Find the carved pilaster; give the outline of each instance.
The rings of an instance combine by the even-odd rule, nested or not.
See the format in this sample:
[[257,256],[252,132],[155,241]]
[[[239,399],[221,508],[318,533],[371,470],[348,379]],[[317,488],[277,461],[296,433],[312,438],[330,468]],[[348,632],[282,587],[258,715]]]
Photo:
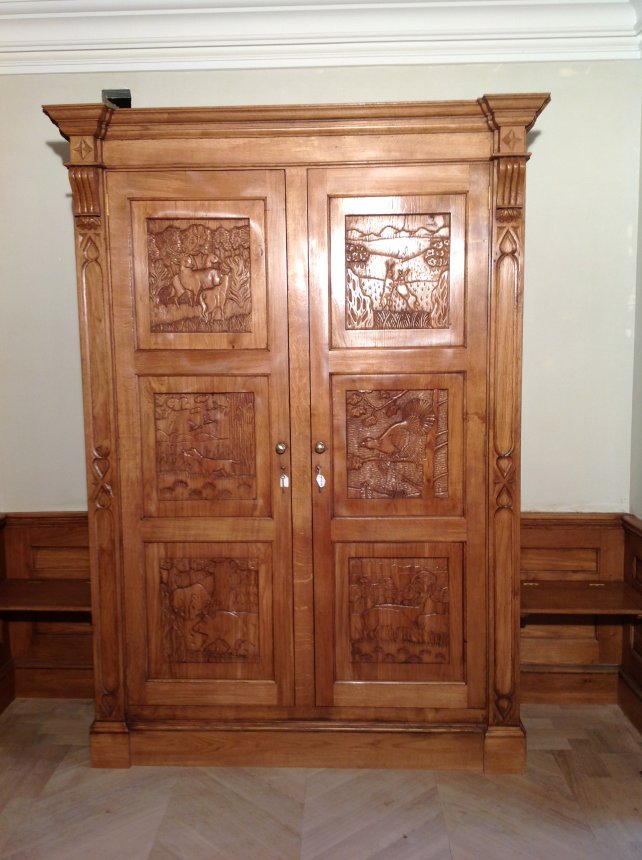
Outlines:
[[122,721],[124,717],[124,702],[120,616],[119,504],[113,454],[116,449],[116,425],[111,403],[113,399],[105,394],[113,387],[112,364],[112,341],[109,320],[109,273],[103,216],[103,174],[100,164],[76,165],[78,161],[97,157],[99,141],[83,137],[78,142],[72,136],[69,174],[73,200],[82,356],[85,424],[87,444],[90,549],[94,622],[97,630],[118,631],[118,636],[94,637],[94,660],[96,691],[96,720]]
[[490,503],[491,563],[494,638],[493,659],[491,670],[494,724],[507,725],[519,723],[519,710],[515,695],[519,668],[517,652],[519,627],[519,619],[516,600],[519,563],[519,428],[521,329],[522,240],[522,225],[505,226],[500,220],[495,227],[495,253],[492,298],[493,352],[491,378],[492,413],[490,462],[493,474]]
[[489,676],[490,684],[490,726],[519,727],[519,685],[519,581],[520,449],[522,306],[525,179],[527,155],[525,151],[526,127],[514,125],[515,117],[508,116],[509,127],[502,125],[501,117],[492,116],[495,132],[493,224],[493,271],[491,301],[491,342],[494,346],[491,358],[491,415],[489,457],[491,476],[489,491],[489,552],[491,584],[491,624]]
[[490,365],[489,502],[489,543],[490,607],[489,666],[490,732],[512,731],[521,736],[519,713],[519,565],[521,360],[525,179],[526,165],[529,155],[526,149],[526,134],[550,99],[546,94],[486,95],[479,102],[493,135],[493,180],[494,194],[491,207],[493,238],[491,309],[491,342],[494,346]]

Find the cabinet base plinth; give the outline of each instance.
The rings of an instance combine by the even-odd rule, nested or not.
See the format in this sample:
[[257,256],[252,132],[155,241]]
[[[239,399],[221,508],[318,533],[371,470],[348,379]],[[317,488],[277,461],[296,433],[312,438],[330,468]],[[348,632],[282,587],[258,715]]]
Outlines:
[[415,769],[444,769],[482,771],[484,760],[484,737],[482,728],[459,729],[409,729],[381,727],[365,728],[264,726],[260,727],[172,728],[137,727],[130,734],[131,764],[140,765],[307,767]]
[[487,730],[484,740],[484,773],[522,773],[526,766],[526,734],[522,725],[518,727],[491,727]]
[[119,722],[95,721],[91,727],[90,738],[91,766],[97,768],[128,768],[132,763],[130,749],[130,735],[126,724]]

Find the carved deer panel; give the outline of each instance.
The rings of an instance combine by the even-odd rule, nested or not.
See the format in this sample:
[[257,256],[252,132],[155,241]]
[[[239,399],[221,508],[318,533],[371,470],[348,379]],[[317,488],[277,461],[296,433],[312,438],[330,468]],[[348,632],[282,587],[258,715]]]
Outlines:
[[151,332],[251,332],[252,318],[251,263],[250,250],[250,224],[247,218],[225,219],[180,220],[146,219],[147,237],[150,319]]
[[243,199],[190,201],[178,200],[138,200],[131,203],[131,230],[133,234],[136,332],[139,347],[145,349],[194,349],[265,348],[268,341],[267,333],[266,204],[264,200]]

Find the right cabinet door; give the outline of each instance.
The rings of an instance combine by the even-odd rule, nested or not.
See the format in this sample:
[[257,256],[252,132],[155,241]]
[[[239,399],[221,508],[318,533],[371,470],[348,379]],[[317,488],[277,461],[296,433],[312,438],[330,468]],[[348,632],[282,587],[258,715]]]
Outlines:
[[312,390],[312,456],[316,639],[316,698],[319,706],[479,710],[486,705],[487,668],[486,455],[488,323],[489,165],[454,164],[311,170],[309,176]]

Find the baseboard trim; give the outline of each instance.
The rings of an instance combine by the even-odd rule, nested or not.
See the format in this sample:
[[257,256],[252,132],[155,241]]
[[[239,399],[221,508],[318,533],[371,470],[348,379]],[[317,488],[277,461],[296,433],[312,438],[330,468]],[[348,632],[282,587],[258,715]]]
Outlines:
[[621,709],[627,717],[640,733],[642,733],[642,688],[629,676],[624,672],[620,671],[618,681],[618,703]]
[[85,699],[94,697],[94,689],[93,670],[89,668],[35,667],[21,667],[17,665],[15,669],[15,696],[22,698],[70,698]]
[[568,670],[557,667],[551,667],[546,670],[532,670],[523,667],[521,673],[521,704],[614,704],[618,702],[618,667],[593,667],[589,670],[579,670],[574,667]]
[[7,708],[16,697],[15,684],[15,673],[12,661],[9,661],[0,668],[0,713]]
[[[543,661],[539,663],[523,664],[521,673],[522,701],[526,703],[583,703],[604,704],[617,702],[619,686],[617,668],[598,664],[566,666]],[[618,543],[618,532],[636,540],[642,538],[642,520],[636,517],[612,513],[568,513],[524,512],[520,518],[524,545],[544,550],[550,546],[554,554],[557,547],[578,546],[574,541],[583,539],[582,529],[594,548],[601,541],[598,558],[606,558],[605,548]],[[0,677],[0,710],[15,694],[27,697],[93,697],[92,669],[88,665],[77,668],[56,664],[54,657],[48,657],[50,663],[26,666],[16,654],[15,677],[13,671]],[[21,557],[7,558],[9,576],[39,575],[37,571],[26,574],[26,548],[42,540],[41,528],[60,535],[60,545],[64,546],[67,534],[75,549],[88,543],[87,512],[26,512],[0,515],[0,525],[4,537],[17,531],[25,534]],[[618,576],[616,557],[610,549],[609,561],[604,575],[610,579]],[[60,570],[57,575],[78,579],[79,572]],[[613,655],[600,653],[600,663],[613,663]],[[19,549],[19,545],[9,542],[6,547],[8,556]],[[558,653],[563,660],[563,648],[555,646],[553,660]],[[597,575],[603,576],[601,566]],[[27,536],[29,529],[35,530]]]
[[[304,767],[345,768],[445,769],[481,772],[484,768],[484,735],[482,729],[458,730],[379,730],[375,728],[357,731],[344,731],[333,728],[295,729],[285,727],[281,732],[277,729],[153,730],[131,730],[130,735],[131,764],[140,765]],[[504,768],[510,768],[511,750],[505,750],[500,757]],[[521,759],[512,769],[518,773],[521,768]]]

